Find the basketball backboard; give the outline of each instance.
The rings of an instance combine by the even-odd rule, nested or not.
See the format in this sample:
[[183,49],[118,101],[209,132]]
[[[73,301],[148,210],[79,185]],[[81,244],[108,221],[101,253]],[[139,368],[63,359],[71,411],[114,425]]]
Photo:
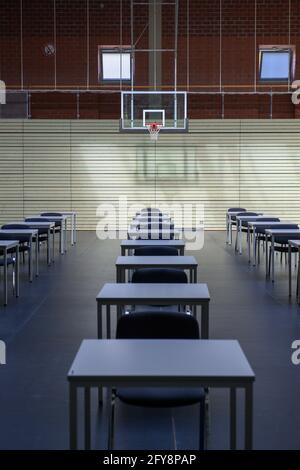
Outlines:
[[161,132],[185,132],[188,130],[187,107],[187,92],[163,91],[123,91],[121,95],[121,111],[120,130],[125,132],[127,131],[136,132],[147,131],[147,124],[154,122],[162,126]]

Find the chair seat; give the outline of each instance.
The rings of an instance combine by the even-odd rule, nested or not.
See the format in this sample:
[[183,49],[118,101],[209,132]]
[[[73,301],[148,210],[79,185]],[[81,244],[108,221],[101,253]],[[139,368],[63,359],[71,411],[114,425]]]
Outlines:
[[198,403],[205,399],[205,393],[203,388],[196,389],[192,388],[166,388],[154,387],[142,388],[138,387],[134,388],[121,388],[116,390],[116,396],[123,402],[134,406],[155,407],[171,407],[191,405]]

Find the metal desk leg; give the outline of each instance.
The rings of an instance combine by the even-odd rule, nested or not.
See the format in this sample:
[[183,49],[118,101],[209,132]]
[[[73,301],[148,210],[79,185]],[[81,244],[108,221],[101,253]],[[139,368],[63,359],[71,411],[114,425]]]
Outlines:
[[19,266],[20,262],[19,257],[20,259],[19,252],[19,246],[17,246],[16,249],[16,260],[15,277],[16,295],[16,297],[19,297]]
[[209,337],[209,302],[206,302],[201,305],[201,339],[208,339]]
[[4,304],[6,307],[8,300],[7,283],[8,270],[7,261],[7,248],[4,248]]
[[64,251],[67,252],[67,217],[64,222]]
[[71,230],[70,228],[71,232],[71,245],[74,245],[74,216],[72,213],[71,218]]
[[[253,258],[253,266],[256,266],[257,249],[256,238],[256,229],[254,225],[252,228],[253,231],[252,236]],[[258,242],[259,244],[259,239]]]
[[125,256],[125,247],[121,246],[121,256]]
[[232,387],[231,389],[230,387],[230,450],[236,450],[236,399],[236,388]]
[[246,385],[245,390],[245,450],[252,450],[253,442],[253,383]]
[[266,270],[266,278],[268,279],[269,275],[268,277],[268,259],[269,255],[268,250],[268,236],[269,235],[265,234],[265,258],[266,266],[265,264]]
[[50,265],[51,263],[50,246],[50,238],[51,240],[50,228],[48,229],[47,242],[47,264]]
[[180,255],[183,256],[184,256],[184,246],[180,248]]
[[98,301],[97,306],[97,329],[98,339],[103,339],[102,322],[102,306]]
[[239,254],[242,254],[242,221],[239,221]]
[[69,429],[70,449],[72,450],[76,450],[77,448],[77,388],[75,384],[69,383]]
[[[193,277],[192,281],[193,283],[197,283],[197,267],[194,267],[193,270]],[[197,317],[197,305],[194,305],[193,308],[193,314],[196,319]]]
[[84,413],[85,417],[84,421],[85,431],[84,433],[85,437],[84,442],[85,440],[85,450],[90,450],[91,448],[91,402],[90,391],[90,387],[85,387],[84,392],[84,409],[85,409]]
[[63,221],[61,222],[60,233],[60,254],[64,255],[64,229],[63,225],[64,225]]
[[297,301],[299,305],[300,303],[300,250],[298,247],[298,261],[297,278]]
[[247,235],[248,235],[247,239],[248,238],[247,242],[248,252],[248,262],[250,265],[251,261],[251,248],[250,239],[251,241],[250,234],[250,227],[248,224],[248,230]]
[[226,214],[226,244],[230,243],[229,242],[229,216],[227,212]]
[[289,297],[291,297],[292,291],[291,285],[292,269],[291,264],[292,266],[291,251],[291,246],[289,243],[288,250],[288,265],[289,283]]
[[29,277],[29,281],[32,282],[33,280],[33,252],[32,254],[33,248],[32,235],[30,236],[29,245]]
[[272,277],[272,281],[274,284],[274,272],[275,262],[275,258],[274,253],[275,255],[274,246],[274,237],[272,234],[271,247],[271,263],[272,275],[271,273]]
[[40,275],[39,274],[39,249],[38,251],[39,246],[38,235],[37,233],[35,240],[35,255],[36,271],[36,276]]
[[107,331],[106,335],[107,339],[111,339],[111,324],[110,309],[110,305],[107,304],[106,307],[106,325]]
[[77,228],[76,226],[77,222],[77,218],[76,214],[73,214],[73,220],[74,236],[74,244],[78,243],[77,242]]
[[[98,339],[103,339],[102,319],[102,306],[98,301],[97,304],[97,331]],[[98,387],[98,400],[99,404],[102,404],[103,402],[103,392],[102,387]]]
[[52,261],[54,264],[55,258],[55,225],[52,229]]
[[229,215],[229,245],[232,245],[232,222],[231,215]]

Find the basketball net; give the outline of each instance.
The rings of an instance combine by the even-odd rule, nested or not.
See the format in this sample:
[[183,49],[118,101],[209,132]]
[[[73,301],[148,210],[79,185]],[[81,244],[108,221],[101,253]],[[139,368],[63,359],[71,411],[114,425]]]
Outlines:
[[146,124],[146,126],[148,130],[150,135],[150,139],[154,141],[156,141],[158,140],[158,136],[160,131],[163,126],[162,125],[155,122],[151,122],[153,123]]

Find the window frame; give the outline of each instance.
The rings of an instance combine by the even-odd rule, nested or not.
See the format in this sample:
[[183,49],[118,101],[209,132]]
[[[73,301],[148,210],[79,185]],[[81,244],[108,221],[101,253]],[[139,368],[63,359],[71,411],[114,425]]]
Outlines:
[[[111,45],[113,46],[105,46],[101,45],[103,46],[98,46],[98,81],[101,83],[113,83],[111,84],[120,83],[130,83],[133,79],[133,75],[134,69],[132,48],[128,45],[120,46]],[[103,78],[103,53],[107,53],[126,54],[130,54],[130,78],[122,79],[124,78],[119,78],[115,79],[111,78]]]
[[[259,83],[282,83],[286,84],[291,83],[294,79],[295,74],[296,56],[296,47],[292,45],[260,45],[259,48]],[[269,53],[271,52],[280,54],[281,53],[289,52],[290,57],[289,62],[289,77],[273,78],[262,78],[261,75],[262,71],[263,53]]]

